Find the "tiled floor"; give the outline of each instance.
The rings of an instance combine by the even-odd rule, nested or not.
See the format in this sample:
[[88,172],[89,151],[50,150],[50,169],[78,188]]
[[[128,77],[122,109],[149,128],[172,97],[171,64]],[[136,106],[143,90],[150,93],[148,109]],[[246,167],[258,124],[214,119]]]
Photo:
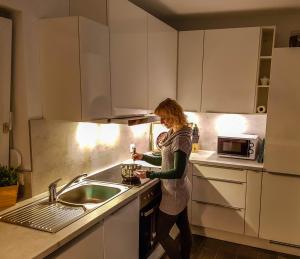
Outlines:
[[[300,259],[300,257],[289,255],[277,253],[270,251],[237,244],[232,243],[214,239],[193,235],[193,242],[191,258],[189,259]],[[168,259],[168,257],[164,255],[163,259]]]

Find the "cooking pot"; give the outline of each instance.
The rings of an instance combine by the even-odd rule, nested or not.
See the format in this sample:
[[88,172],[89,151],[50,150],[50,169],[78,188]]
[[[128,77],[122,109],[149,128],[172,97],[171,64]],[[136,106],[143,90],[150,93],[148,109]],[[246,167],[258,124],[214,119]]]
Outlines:
[[137,170],[139,170],[141,169],[141,165],[135,164],[122,164],[121,167],[121,173],[123,180],[132,182],[139,181],[139,178],[133,173]]

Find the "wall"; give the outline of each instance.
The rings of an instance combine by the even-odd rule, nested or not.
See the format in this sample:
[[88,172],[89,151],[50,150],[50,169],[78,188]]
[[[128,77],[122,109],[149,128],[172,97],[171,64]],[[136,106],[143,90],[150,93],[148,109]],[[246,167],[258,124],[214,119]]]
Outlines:
[[70,0],[70,14],[71,16],[76,15],[74,16],[78,15],[83,16],[96,21],[103,24],[108,24],[107,19],[107,0],[83,0],[85,1],[79,0]]
[[130,127],[125,125],[109,124],[77,123],[57,121],[37,120],[30,120],[32,155],[32,162],[31,185],[32,193],[27,193],[30,188],[26,188],[26,196],[35,195],[45,191],[50,183],[58,178],[62,178],[58,185],[66,183],[74,177],[80,174],[94,172],[112,166],[130,158],[129,147],[130,143],[135,143],[137,148],[137,152],[145,152],[149,150],[149,124],[144,124]]

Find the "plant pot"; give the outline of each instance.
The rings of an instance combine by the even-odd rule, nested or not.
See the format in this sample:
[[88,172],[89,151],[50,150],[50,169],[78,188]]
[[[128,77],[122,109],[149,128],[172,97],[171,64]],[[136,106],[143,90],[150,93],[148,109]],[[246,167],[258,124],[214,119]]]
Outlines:
[[8,207],[13,205],[16,203],[18,191],[18,184],[16,185],[1,187],[0,188],[0,208],[4,207]]

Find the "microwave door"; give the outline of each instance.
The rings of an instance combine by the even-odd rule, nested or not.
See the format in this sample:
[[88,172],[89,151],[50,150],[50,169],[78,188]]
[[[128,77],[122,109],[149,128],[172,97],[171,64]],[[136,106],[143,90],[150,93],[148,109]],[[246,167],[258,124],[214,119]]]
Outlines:
[[228,139],[221,139],[218,146],[218,153],[222,155],[236,156],[243,157],[249,157],[249,151],[248,153],[250,143],[249,142],[248,140]]

